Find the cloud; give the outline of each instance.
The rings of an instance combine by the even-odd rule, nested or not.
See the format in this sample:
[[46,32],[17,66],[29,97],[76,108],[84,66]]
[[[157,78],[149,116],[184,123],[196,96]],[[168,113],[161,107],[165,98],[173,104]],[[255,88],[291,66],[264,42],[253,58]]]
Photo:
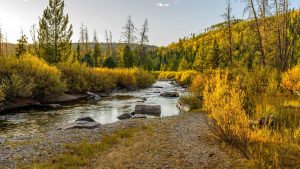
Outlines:
[[157,4],[157,6],[162,7],[168,7],[172,5],[169,3],[164,3],[160,2],[155,4]]

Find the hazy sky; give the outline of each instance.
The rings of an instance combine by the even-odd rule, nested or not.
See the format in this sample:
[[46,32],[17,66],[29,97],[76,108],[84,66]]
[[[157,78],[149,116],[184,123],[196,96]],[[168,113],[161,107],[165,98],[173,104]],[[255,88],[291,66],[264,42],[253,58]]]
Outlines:
[[[225,10],[225,0],[65,0],[65,13],[69,13],[70,21],[74,28],[73,42],[77,42],[79,35],[79,28],[82,22],[88,27],[91,37],[94,30],[98,32],[99,39],[104,42],[104,34],[105,30],[111,30],[113,34],[113,40],[116,42],[120,41],[123,24],[124,25],[129,14],[132,16],[135,26],[140,27],[145,19],[148,18],[150,26],[149,39],[150,37],[150,44],[157,45],[166,45],[192,33],[198,33],[210,25],[218,23],[223,20],[222,15]],[[42,14],[43,10],[48,4],[48,0],[0,0],[0,21],[2,29],[7,34],[9,42],[15,43],[20,36],[21,27],[30,40],[30,35],[29,31],[31,26],[38,23],[39,18]],[[244,5],[237,0],[233,0],[233,12],[236,18],[242,18]],[[291,0],[295,7],[300,7],[299,0]]]

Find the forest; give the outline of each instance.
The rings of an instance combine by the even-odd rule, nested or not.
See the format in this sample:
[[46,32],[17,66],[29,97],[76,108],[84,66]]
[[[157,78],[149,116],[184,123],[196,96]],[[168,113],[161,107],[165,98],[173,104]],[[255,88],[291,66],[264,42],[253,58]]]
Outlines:
[[[226,0],[227,5],[223,14],[224,22],[211,26],[201,33],[197,34],[192,34],[166,46],[158,47],[149,45],[150,24],[146,18],[144,24],[138,29],[134,24],[133,17],[129,15],[123,28],[122,40],[119,44],[112,41],[112,32],[105,31],[105,42],[99,42],[96,30],[91,37],[88,29],[83,23],[80,28],[80,39],[76,42],[72,42],[73,28],[69,21],[69,16],[63,12],[65,5],[63,0],[49,0],[49,6],[44,10],[38,25],[31,28],[31,35],[32,43],[28,44],[28,36],[22,33],[16,45],[7,43],[4,34],[0,31],[0,104],[20,98],[29,98],[40,99],[49,95],[65,93],[81,94],[88,92],[102,92],[111,91],[117,88],[132,89],[149,87],[157,80],[171,79],[187,89],[188,93],[180,98],[180,103],[190,106],[191,113],[206,112],[210,120],[209,126],[215,138],[232,147],[246,160],[243,167],[250,168],[298,168],[300,164],[300,116],[299,112],[300,104],[300,9],[291,9],[289,0],[245,0],[246,5],[244,9],[248,19],[237,19],[232,15],[232,0]],[[54,162],[42,167],[48,167],[56,163]]]

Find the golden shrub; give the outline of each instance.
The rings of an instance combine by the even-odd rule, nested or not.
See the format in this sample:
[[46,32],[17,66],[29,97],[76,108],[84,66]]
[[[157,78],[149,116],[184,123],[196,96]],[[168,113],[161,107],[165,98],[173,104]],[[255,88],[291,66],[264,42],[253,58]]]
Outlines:
[[193,79],[191,85],[189,88],[189,89],[194,95],[199,96],[203,96],[203,92],[204,90],[206,81],[204,80],[203,76],[199,75],[198,75],[194,78]]
[[233,144],[246,156],[247,154],[246,146],[248,143],[247,139],[249,131],[249,121],[245,111],[243,108],[245,94],[240,90],[229,85],[227,73],[223,77],[220,71],[217,71],[215,75],[206,82],[204,93],[204,106],[205,110],[209,113],[209,116],[213,121],[211,125],[216,136]]
[[283,74],[282,85],[282,87],[288,90],[293,90],[300,91],[300,65],[299,65],[295,67],[294,68],[289,70]]
[[88,65],[77,63],[60,63],[58,66],[62,73],[62,77],[67,81],[68,87],[68,91],[76,93],[84,93],[88,91],[101,92],[114,89],[116,87],[126,88],[137,87],[145,87],[153,84],[155,80],[154,76],[147,72],[143,70],[135,68],[128,69],[116,68],[118,69],[100,68],[90,68],[86,66]]
[[0,88],[0,102],[4,101],[5,99],[5,94],[3,89],[2,88],[1,86]]
[[[65,84],[61,80],[61,74],[59,70],[55,66],[51,66],[47,64],[44,60],[40,59],[35,56],[29,54],[25,54],[19,58],[13,57],[0,57],[0,75],[2,79],[6,79],[5,85],[7,86],[5,92],[8,97],[42,97],[51,93],[57,93],[61,92],[65,90]],[[3,81],[0,83],[4,83]]]

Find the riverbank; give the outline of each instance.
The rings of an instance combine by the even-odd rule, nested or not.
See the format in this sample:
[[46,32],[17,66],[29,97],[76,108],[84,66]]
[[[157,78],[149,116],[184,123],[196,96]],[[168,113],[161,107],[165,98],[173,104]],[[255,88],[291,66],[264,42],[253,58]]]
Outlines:
[[[106,151],[99,152],[93,155],[93,159],[89,159],[82,167],[93,168],[113,168],[117,167],[130,168],[174,168],[178,167],[193,168],[232,168],[235,164],[237,158],[231,150],[224,146],[214,138],[207,124],[207,118],[206,114],[198,113],[185,113],[177,116],[164,118],[146,119],[136,119],[121,121],[116,123],[104,125],[98,128],[90,130],[85,129],[57,130],[37,134],[30,137],[7,140],[0,143],[0,165],[4,168],[12,168],[29,165],[35,162],[42,165],[47,161],[49,165],[58,166],[59,161],[54,160],[61,155],[72,156],[69,152],[70,150],[68,145],[78,145],[83,142],[87,142],[93,144],[101,142],[105,136],[114,134],[117,131],[123,131],[128,129],[145,128],[140,130],[134,130],[133,136],[130,139],[125,137]],[[79,168],[75,162],[72,167]],[[41,168],[48,168],[46,166]]]

